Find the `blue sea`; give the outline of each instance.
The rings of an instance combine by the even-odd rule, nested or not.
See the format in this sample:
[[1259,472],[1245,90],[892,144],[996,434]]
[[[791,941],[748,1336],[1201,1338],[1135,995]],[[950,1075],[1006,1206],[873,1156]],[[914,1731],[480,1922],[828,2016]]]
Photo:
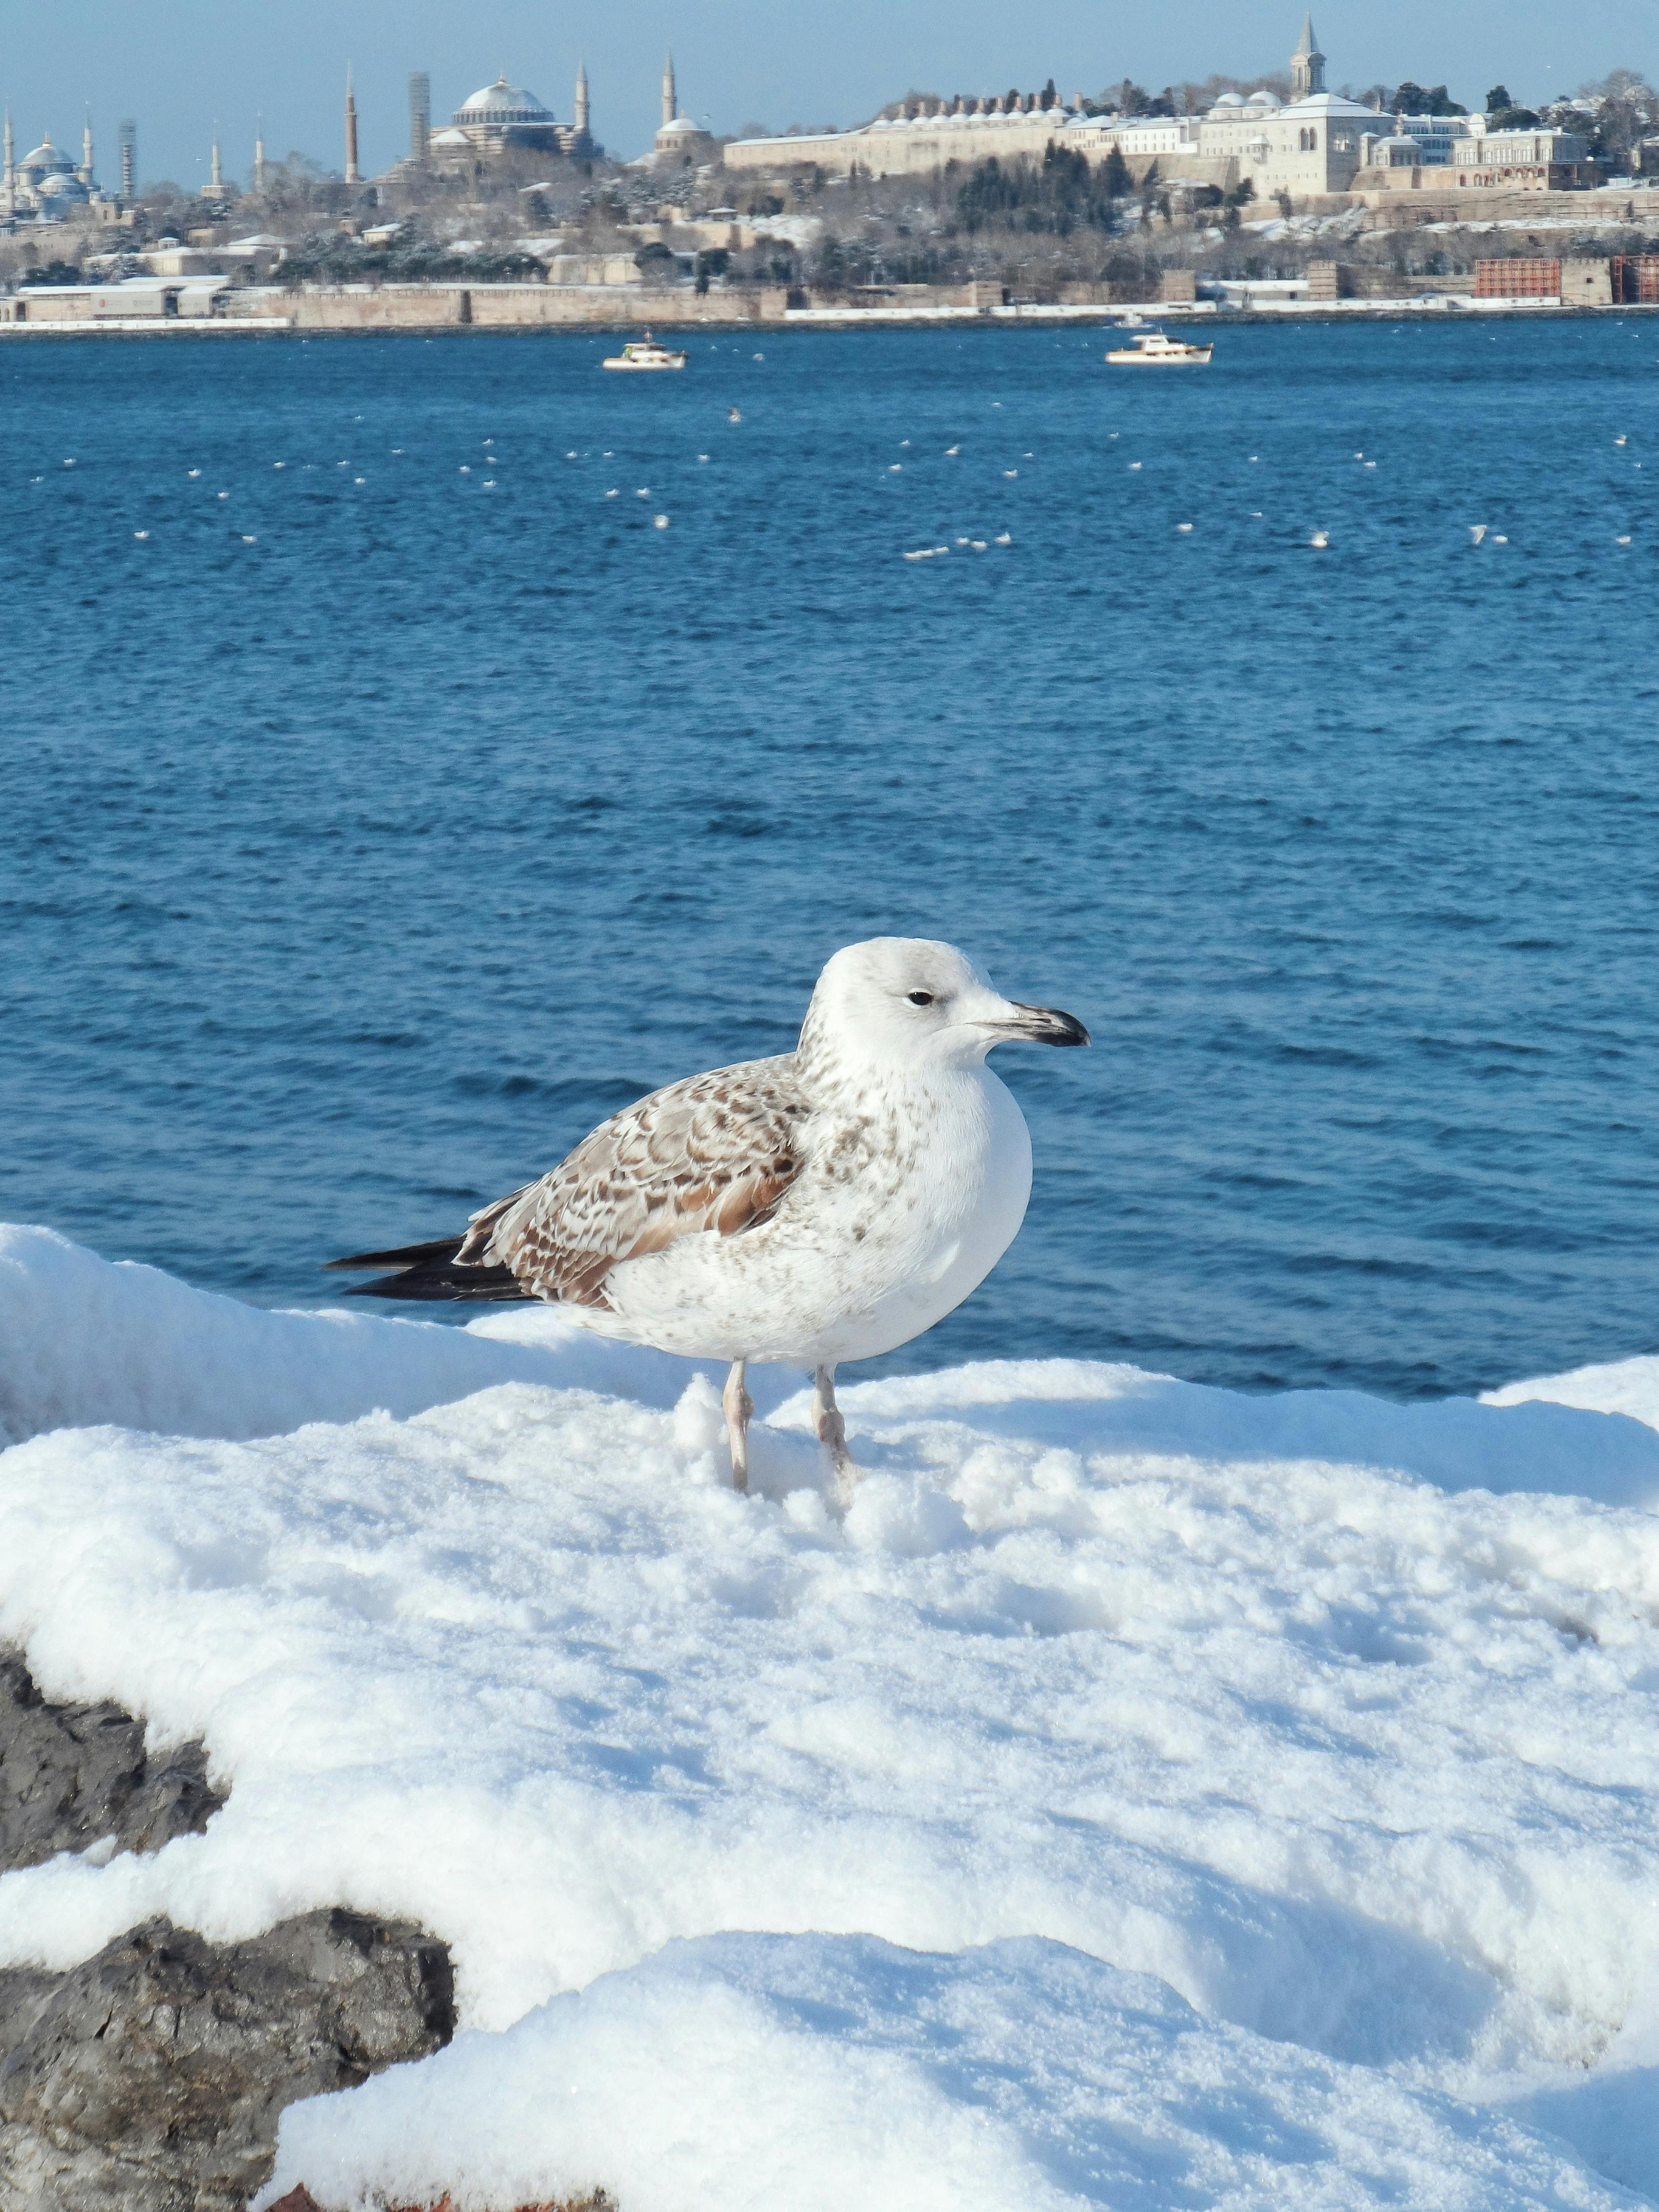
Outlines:
[[4,497],[0,1212],[266,1304],[331,1301],[331,1255],[434,1235],[552,1164],[608,1111],[683,1073],[789,1048],[819,964],[840,944],[877,932],[945,936],[969,947],[1009,994],[1069,1007],[1095,1032],[1092,1053],[1000,1052],[1033,1128],[1036,1183],[1022,1238],[971,1302],[887,1367],[1051,1353],[1113,1358],[1231,1387],[1348,1386],[1419,1398],[1659,1347],[1659,752],[1654,630],[1659,322],[1601,319],[1224,327],[1210,369],[1164,375],[1108,369],[1097,330],[702,332],[680,376],[605,376],[599,334],[9,343],[0,353]]

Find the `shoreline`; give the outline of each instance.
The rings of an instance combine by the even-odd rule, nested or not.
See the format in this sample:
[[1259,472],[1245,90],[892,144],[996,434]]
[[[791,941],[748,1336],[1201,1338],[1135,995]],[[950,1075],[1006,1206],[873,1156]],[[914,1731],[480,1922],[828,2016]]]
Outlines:
[[678,313],[654,302],[639,315],[620,314],[607,303],[601,313],[497,320],[455,314],[309,322],[303,314],[99,319],[66,318],[27,322],[0,321],[0,340],[242,337],[350,337],[375,336],[620,334],[644,325],[675,329],[748,330],[895,328],[999,328],[1011,325],[1121,327],[1128,316],[1175,324],[1200,321],[1221,329],[1287,321],[1331,323],[1462,317],[1489,320],[1571,319],[1659,313],[1659,303],[1564,302],[1554,299],[1479,301],[1462,295],[1370,300],[1261,302],[1237,308],[1213,301],[1096,304],[1018,302],[995,307],[806,307],[771,313]]

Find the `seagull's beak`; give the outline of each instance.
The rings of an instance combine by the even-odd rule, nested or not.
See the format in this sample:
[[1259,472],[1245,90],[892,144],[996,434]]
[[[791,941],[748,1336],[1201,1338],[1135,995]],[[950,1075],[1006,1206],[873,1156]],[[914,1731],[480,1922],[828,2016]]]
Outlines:
[[1092,1042],[1085,1027],[1073,1017],[1060,1010],[1026,1005],[1020,1002],[1006,1002],[1003,1017],[981,1024],[995,1032],[997,1041],[1025,1041],[1061,1047],[1087,1046]]

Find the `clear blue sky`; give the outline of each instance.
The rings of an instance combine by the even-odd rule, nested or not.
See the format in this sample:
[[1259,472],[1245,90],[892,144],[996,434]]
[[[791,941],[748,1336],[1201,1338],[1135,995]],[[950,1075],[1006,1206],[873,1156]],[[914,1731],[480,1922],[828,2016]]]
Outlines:
[[[60,8],[0,8],[0,91],[14,108],[20,152],[45,131],[77,145],[84,106],[91,105],[101,173],[110,178],[118,119],[137,118],[143,176],[204,179],[213,121],[221,120],[228,172],[241,177],[251,161],[256,109],[264,109],[268,152],[300,149],[338,167],[343,70],[354,64],[365,170],[379,169],[404,149],[407,73],[428,69],[437,115],[503,70],[568,119],[577,62],[585,53],[592,82],[594,130],[611,152],[631,157],[649,143],[665,45],[673,46],[684,109],[718,130],[858,120],[911,86],[947,93],[1039,88],[1051,73],[1063,91],[1094,90],[1127,73],[1151,87],[1218,70],[1245,76],[1283,64],[1300,29],[1301,0],[1167,0],[1158,9],[1075,0],[630,0],[626,8],[576,0],[556,9],[539,0],[167,0],[145,9],[118,0],[63,0]],[[1521,99],[1540,100],[1620,64],[1659,70],[1659,15],[1651,5],[1608,0],[1401,0],[1385,8],[1328,0],[1313,13],[1333,82],[1447,82],[1455,97],[1472,105],[1499,78]]]

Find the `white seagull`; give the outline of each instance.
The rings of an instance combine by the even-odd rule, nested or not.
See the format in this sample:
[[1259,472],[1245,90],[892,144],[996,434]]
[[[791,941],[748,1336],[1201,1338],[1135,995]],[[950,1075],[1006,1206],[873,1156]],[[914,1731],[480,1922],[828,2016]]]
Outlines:
[[934,940],[878,938],[840,950],[819,975],[795,1051],[684,1079],[605,1121],[550,1172],[474,1214],[465,1234],[331,1261],[331,1267],[397,1269],[350,1293],[392,1298],[481,1301],[547,1300],[596,1333],[689,1357],[731,1362],[723,1398],[735,1488],[748,1486],[746,1362],[780,1363],[814,1371],[816,1429],[844,1486],[852,1474],[833,1383],[837,1364],[879,1356],[924,1333],[963,1302],[994,1267],[1020,1228],[1031,1187],[1030,1133],[1015,1100],[984,1063],[1003,1042],[1086,1046],[1089,1033],[1070,1013],[1003,999],[957,948]]

